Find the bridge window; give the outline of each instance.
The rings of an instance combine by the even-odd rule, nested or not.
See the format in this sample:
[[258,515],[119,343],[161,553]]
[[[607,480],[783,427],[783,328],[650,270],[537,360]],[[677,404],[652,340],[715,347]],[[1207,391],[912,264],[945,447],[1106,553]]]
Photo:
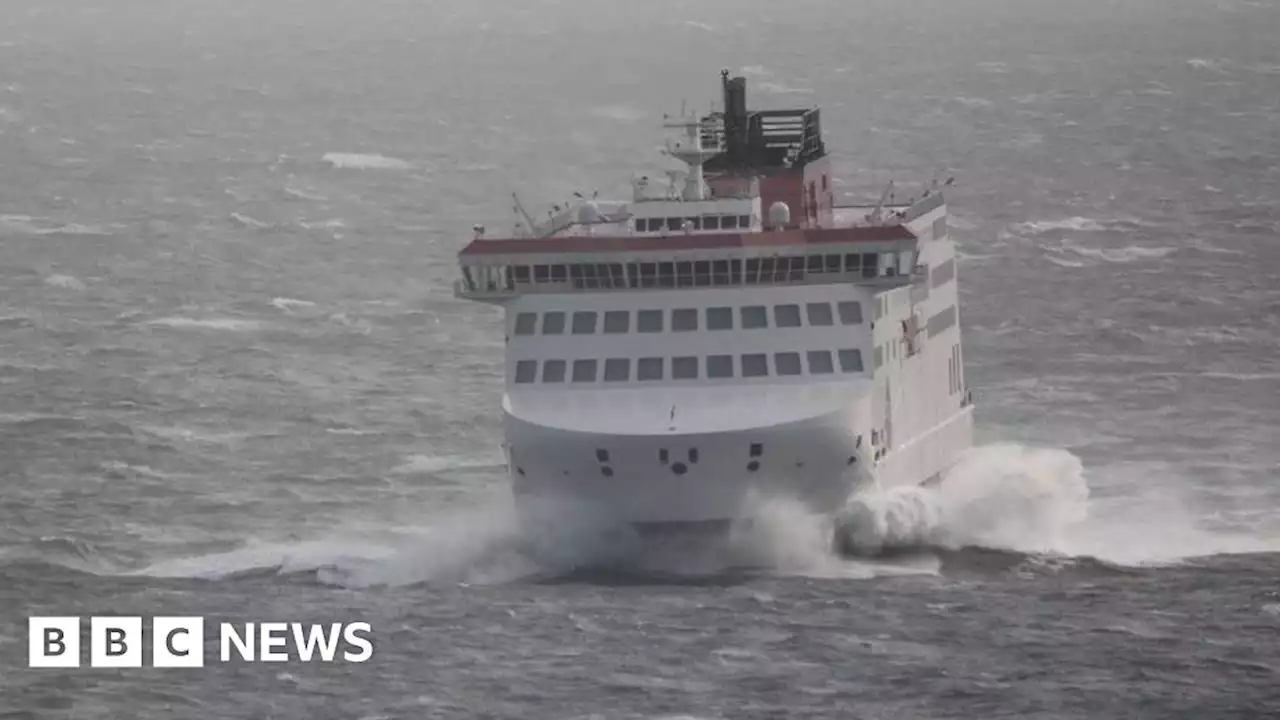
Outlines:
[[931,268],[930,274],[930,284],[934,289],[952,280],[955,276],[955,263],[954,259],[949,259]]
[[657,286],[657,267],[656,263],[639,263],[639,270],[640,286],[644,288],[652,288]]
[[560,383],[564,382],[566,374],[566,361],[559,359],[553,359],[543,361],[542,382],[547,383]]
[[515,334],[519,336],[535,334],[537,315],[533,313],[522,312],[517,315],[515,325]]
[[863,317],[860,302],[856,301],[842,301],[837,304],[838,314],[843,325],[857,325],[863,323]]
[[810,374],[830,374],[834,372],[834,368],[830,351],[824,350],[810,351],[806,353],[809,371]]
[[593,359],[582,359],[573,361],[572,382],[576,383],[587,382],[595,382],[597,374],[597,360]]
[[[721,286],[738,282],[738,280],[731,280],[730,271],[730,261],[726,260],[716,260],[712,262],[712,279],[714,285]],[[740,280],[740,271],[737,276]],[[740,260],[736,261],[740,265]]]
[[809,326],[833,326],[833,317],[830,303],[822,302],[824,303],[807,303],[806,308]]
[[935,336],[951,328],[956,322],[956,309],[954,305],[930,317],[927,324],[929,337]]
[[720,220],[722,230],[723,229],[738,229],[738,220],[737,216],[722,216]]
[[636,232],[648,232],[648,218],[635,218],[634,223]]
[[680,231],[683,220],[683,218],[675,217],[670,217],[666,219],[667,229],[674,232]]
[[743,329],[768,328],[766,306],[745,306],[740,309],[741,313],[741,325]]
[[860,350],[856,349],[840,349],[837,353],[841,371],[845,373],[851,373],[862,372],[864,368],[861,355]]
[[762,377],[768,375],[767,356],[763,353],[759,354],[745,354],[741,356],[742,371],[743,377]]
[[604,378],[605,382],[627,382],[630,378],[630,359],[626,358],[610,358],[605,361]]
[[789,376],[800,375],[802,371],[801,366],[800,356],[798,352],[783,352],[774,354],[774,364],[776,373],[781,376]]
[[711,261],[696,261],[694,264],[694,286],[703,287],[712,285]]
[[672,358],[672,375],[673,379],[694,379],[698,378],[698,358],[690,356]]
[[646,358],[640,358],[637,363],[637,379],[641,381],[663,380],[663,372],[664,362],[663,358],[657,357],[648,357]]
[[720,217],[715,215],[703,216],[703,229],[710,230],[716,230],[720,228]]
[[671,262],[660,262],[658,265],[658,274],[657,281],[658,287],[668,288],[675,287],[675,263]]
[[801,326],[801,320],[799,306],[794,304],[774,306],[775,322],[776,327],[797,327]]
[[604,320],[603,331],[607,334],[620,334],[629,332],[629,324],[630,312],[626,311],[606,311],[604,315]]
[[521,360],[516,362],[515,373],[515,382],[520,384],[531,383],[535,381],[537,374],[537,361],[533,360]]
[[845,272],[856,273],[861,269],[861,254],[845,254]]
[[565,327],[565,313],[560,311],[554,311],[544,313],[542,331],[544,335],[559,335],[564,333]]
[[751,219],[749,215],[738,215],[739,228],[747,228],[751,227]]
[[706,361],[707,365],[707,378],[726,378],[733,377],[733,357],[730,355],[712,355],[707,357]]
[[593,311],[573,312],[572,333],[576,335],[595,333],[597,320],[597,313]]
[[733,329],[733,317],[732,308],[726,307],[711,307],[706,310],[707,317],[706,320],[708,330],[729,330]]
[[674,309],[672,313],[671,330],[679,332],[690,331],[694,331],[698,330],[698,311],[695,309]]
[[660,310],[640,310],[637,314],[637,330],[641,333],[655,333],[662,332],[663,328],[663,312]]
[[693,277],[693,263],[689,260],[675,263],[676,271],[676,285],[679,287],[692,287],[694,282]]

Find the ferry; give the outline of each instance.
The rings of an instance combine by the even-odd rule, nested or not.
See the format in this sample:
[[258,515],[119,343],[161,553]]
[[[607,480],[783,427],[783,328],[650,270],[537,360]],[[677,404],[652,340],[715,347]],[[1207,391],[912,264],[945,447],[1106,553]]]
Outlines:
[[750,516],[756,500],[790,498],[819,513],[835,516],[854,495],[870,490],[935,483],[972,443],[974,405],[966,387],[958,301],[955,245],[949,231],[944,191],[953,181],[933,182],[900,201],[891,182],[875,204],[837,205],[817,108],[747,110],[745,78],[721,72],[722,107],[709,113],[665,116],[666,155],[684,165],[661,180],[633,176],[631,198],[611,201],[581,195],[535,220],[513,194],[516,224],[510,236],[490,236],[481,225],[460,253],[456,297],[502,306],[505,318],[504,455],[516,498],[580,502],[639,527],[733,522]]

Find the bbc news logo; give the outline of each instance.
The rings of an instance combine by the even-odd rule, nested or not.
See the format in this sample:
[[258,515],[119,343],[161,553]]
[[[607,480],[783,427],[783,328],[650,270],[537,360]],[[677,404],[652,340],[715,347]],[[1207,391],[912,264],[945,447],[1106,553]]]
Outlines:
[[[219,661],[226,664],[236,658],[245,662],[366,662],[373,656],[372,629],[367,622],[315,624],[275,622],[251,623],[221,623],[217,625]],[[89,667],[118,668],[143,668],[145,639],[142,617],[92,616],[89,621]],[[151,666],[161,668],[189,668],[206,666],[205,622],[203,617],[154,617],[150,632]],[[81,618],[73,616],[29,618],[29,666],[35,668],[76,668],[81,666],[82,652]]]

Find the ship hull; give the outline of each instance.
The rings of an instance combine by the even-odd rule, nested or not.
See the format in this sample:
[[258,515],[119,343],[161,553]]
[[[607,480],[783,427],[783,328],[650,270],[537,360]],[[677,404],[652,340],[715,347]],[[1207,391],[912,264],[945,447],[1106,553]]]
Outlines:
[[725,432],[650,434],[593,433],[535,424],[506,413],[504,420],[511,480],[518,501],[564,501],[642,528],[715,526],[752,516],[754,503],[776,497],[799,501],[815,513],[836,514],[854,494],[874,488],[922,484],[935,479],[971,444],[971,408],[966,408],[927,433],[896,445],[895,450],[880,452],[869,441],[873,433],[857,422],[865,414],[852,407],[791,422]]

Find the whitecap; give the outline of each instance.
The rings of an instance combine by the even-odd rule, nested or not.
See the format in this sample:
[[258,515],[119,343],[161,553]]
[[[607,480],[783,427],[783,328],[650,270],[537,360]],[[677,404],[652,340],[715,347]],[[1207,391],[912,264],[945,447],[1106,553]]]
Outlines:
[[270,224],[237,212],[230,213],[230,218],[237,226],[258,229],[264,229],[270,227]]
[[85,283],[75,277],[64,275],[56,274],[45,278],[44,283],[49,286],[76,291],[82,291],[86,289]]
[[1011,229],[1020,234],[1041,234],[1053,231],[1072,231],[1093,232],[1105,229],[1104,225],[1097,220],[1079,216],[1055,220],[1030,221],[1013,225]]
[[187,330],[213,330],[238,332],[258,330],[261,326],[261,322],[245,319],[221,317],[213,318],[192,318],[175,316],[162,318],[151,321],[147,324]]
[[393,170],[404,170],[412,168],[412,164],[406,161],[377,154],[366,154],[332,152],[324,154],[322,160],[336,168],[345,169],[370,169]]
[[426,473],[434,473],[443,471],[503,466],[504,462],[501,458],[463,455],[435,455],[417,454],[408,457],[402,464],[392,471],[397,474]]
[[315,307],[316,303],[309,301],[284,297],[275,297],[270,304],[274,307],[287,312],[293,309],[302,308]]
[[1082,268],[1086,266],[1085,262],[1079,261],[1066,260],[1052,255],[1046,255],[1045,259],[1056,265],[1067,268]]
[[1082,256],[1098,259],[1111,263],[1129,263],[1141,260],[1162,258],[1177,251],[1176,247],[1142,247],[1133,245],[1116,248],[1093,248],[1069,244],[1064,246],[1064,250],[1068,250]]
[[682,23],[686,26],[702,30],[708,32],[715,32],[715,28],[707,23],[691,20],[687,20]]

